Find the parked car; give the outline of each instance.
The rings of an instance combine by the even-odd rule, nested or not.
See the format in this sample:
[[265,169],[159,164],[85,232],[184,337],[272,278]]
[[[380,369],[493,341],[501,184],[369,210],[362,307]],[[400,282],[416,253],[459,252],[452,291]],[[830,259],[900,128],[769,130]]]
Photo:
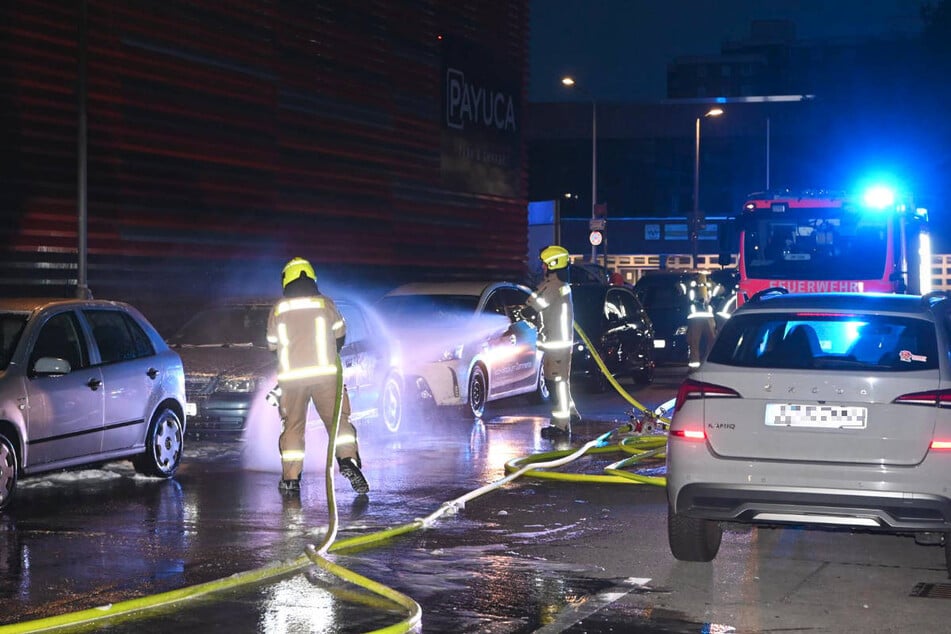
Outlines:
[[540,403],[550,398],[542,370],[542,353],[537,347],[538,330],[528,317],[527,302],[531,290],[523,286],[505,282],[459,282],[407,284],[387,293],[376,306],[402,347],[406,383],[414,385],[417,394],[439,406],[454,406],[477,418],[483,417],[487,403],[510,396],[530,394]]
[[[266,329],[269,314],[278,299],[272,298],[244,298],[226,300],[199,311],[167,341],[179,352],[184,362],[190,435],[198,437],[240,440],[253,405],[262,402],[263,396],[276,385],[276,354],[267,348]],[[351,401],[351,420],[371,419],[381,421],[392,433],[398,430],[403,418],[403,381],[383,329],[369,307],[353,299],[335,298],[335,302],[347,324],[347,337],[340,353],[346,387]]]
[[822,527],[914,534],[920,543],[945,544],[945,560],[951,574],[951,417],[948,386],[951,382],[951,302],[947,295],[917,296],[873,294],[776,294],[746,303],[727,321],[706,361],[679,389],[667,447],[668,536],[671,551],[678,560],[710,561],[718,554],[723,522]]
[[[654,335],[652,323],[646,311],[632,291],[623,287],[594,285],[574,286],[572,292],[575,322],[583,331],[607,367],[616,378],[627,376],[633,378],[636,383],[645,384],[652,382],[654,374]],[[576,331],[572,359],[572,379],[581,378],[597,392],[606,389],[608,381],[592,356],[590,351]]]
[[166,479],[174,475],[181,460],[186,420],[183,363],[141,313],[127,304],[98,299],[0,299],[0,411],[4,412],[0,425],[0,510],[12,503],[19,477],[122,458],[131,458],[137,472]]
[[666,270],[649,272],[639,279],[634,287],[634,292],[647,311],[654,328],[654,345],[655,359],[658,364],[686,364],[688,360],[687,325],[690,312],[690,303],[688,292],[692,285],[706,284],[710,281],[707,273],[701,271]]

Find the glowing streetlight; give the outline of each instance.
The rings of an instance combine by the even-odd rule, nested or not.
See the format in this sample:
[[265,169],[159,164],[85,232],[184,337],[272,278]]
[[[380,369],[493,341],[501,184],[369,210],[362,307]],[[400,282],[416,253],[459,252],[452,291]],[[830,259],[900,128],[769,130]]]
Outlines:
[[698,252],[698,233],[702,224],[702,220],[699,203],[699,178],[700,156],[700,134],[701,118],[721,116],[724,112],[721,108],[712,108],[701,117],[696,117],[695,130],[694,182],[693,201],[693,215],[689,224],[692,259],[692,264],[695,269],[697,266]]
[[[596,103],[593,98],[587,95],[591,99],[592,105],[592,161],[591,165],[592,173],[591,181],[592,193],[591,199],[592,209],[591,218],[596,219],[597,195],[597,118]],[[561,79],[561,83],[565,86],[574,89],[577,87],[576,82],[571,76],[566,76]],[[592,263],[596,263],[597,251],[597,246],[592,245],[591,258]]]

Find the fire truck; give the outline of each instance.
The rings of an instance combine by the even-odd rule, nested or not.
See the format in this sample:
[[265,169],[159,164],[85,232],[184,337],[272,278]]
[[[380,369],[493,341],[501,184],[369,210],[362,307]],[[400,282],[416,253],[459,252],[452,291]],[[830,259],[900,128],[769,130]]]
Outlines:
[[741,304],[758,292],[779,287],[791,292],[885,292],[923,294],[931,291],[931,259],[926,210],[914,207],[910,196],[896,195],[893,190],[881,186],[871,188],[859,195],[828,191],[773,191],[750,194],[737,220],[739,243],[739,287],[737,303]]

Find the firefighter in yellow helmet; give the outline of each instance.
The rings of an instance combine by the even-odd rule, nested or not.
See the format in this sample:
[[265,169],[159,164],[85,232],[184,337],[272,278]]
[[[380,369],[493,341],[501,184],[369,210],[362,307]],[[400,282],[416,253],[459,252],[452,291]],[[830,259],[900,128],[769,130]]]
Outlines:
[[[346,325],[333,300],[319,292],[313,267],[304,258],[294,258],[287,263],[282,273],[283,299],[276,304],[270,315],[267,327],[268,347],[278,353],[278,381],[283,429],[279,442],[283,474],[280,489],[286,492],[299,492],[305,447],[304,443],[307,407],[312,400],[329,433],[332,428],[334,411],[337,397],[338,368],[337,357],[346,337]],[[370,489],[361,469],[356,430],[350,420],[350,402],[345,388],[341,396],[340,417],[335,454],[341,474],[347,478],[357,493],[365,495]]]
[[541,431],[542,437],[555,439],[569,436],[572,422],[580,422],[581,418],[571,397],[570,386],[571,360],[573,341],[573,306],[568,274],[569,252],[559,245],[551,245],[540,251],[540,257],[544,266],[544,278],[527,302],[540,316],[539,337],[539,348],[543,350],[544,373],[553,397],[553,411],[550,425]]

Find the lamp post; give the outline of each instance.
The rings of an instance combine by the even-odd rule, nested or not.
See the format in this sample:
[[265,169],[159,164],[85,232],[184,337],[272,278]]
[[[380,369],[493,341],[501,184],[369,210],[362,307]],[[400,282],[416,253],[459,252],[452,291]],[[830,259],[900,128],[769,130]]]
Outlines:
[[[592,220],[596,219],[597,196],[597,112],[595,99],[591,98],[592,104],[592,156],[591,167],[592,171],[591,184],[592,192],[591,199],[592,203],[591,216]],[[565,76],[561,81],[564,86],[571,88],[576,88],[576,82],[571,76]],[[592,245],[591,256],[591,262],[596,264],[597,250],[597,246]]]
[[693,209],[692,216],[688,224],[690,233],[689,235],[691,244],[692,264],[693,268],[697,268],[698,250],[698,235],[702,222],[699,201],[699,178],[700,156],[700,141],[701,119],[703,118],[719,116],[723,114],[722,108],[713,108],[706,113],[701,117],[696,117],[695,128],[694,184],[693,199]]
[[769,191],[770,187],[770,138],[771,134],[770,127],[770,118],[766,116],[766,187],[766,191]]

